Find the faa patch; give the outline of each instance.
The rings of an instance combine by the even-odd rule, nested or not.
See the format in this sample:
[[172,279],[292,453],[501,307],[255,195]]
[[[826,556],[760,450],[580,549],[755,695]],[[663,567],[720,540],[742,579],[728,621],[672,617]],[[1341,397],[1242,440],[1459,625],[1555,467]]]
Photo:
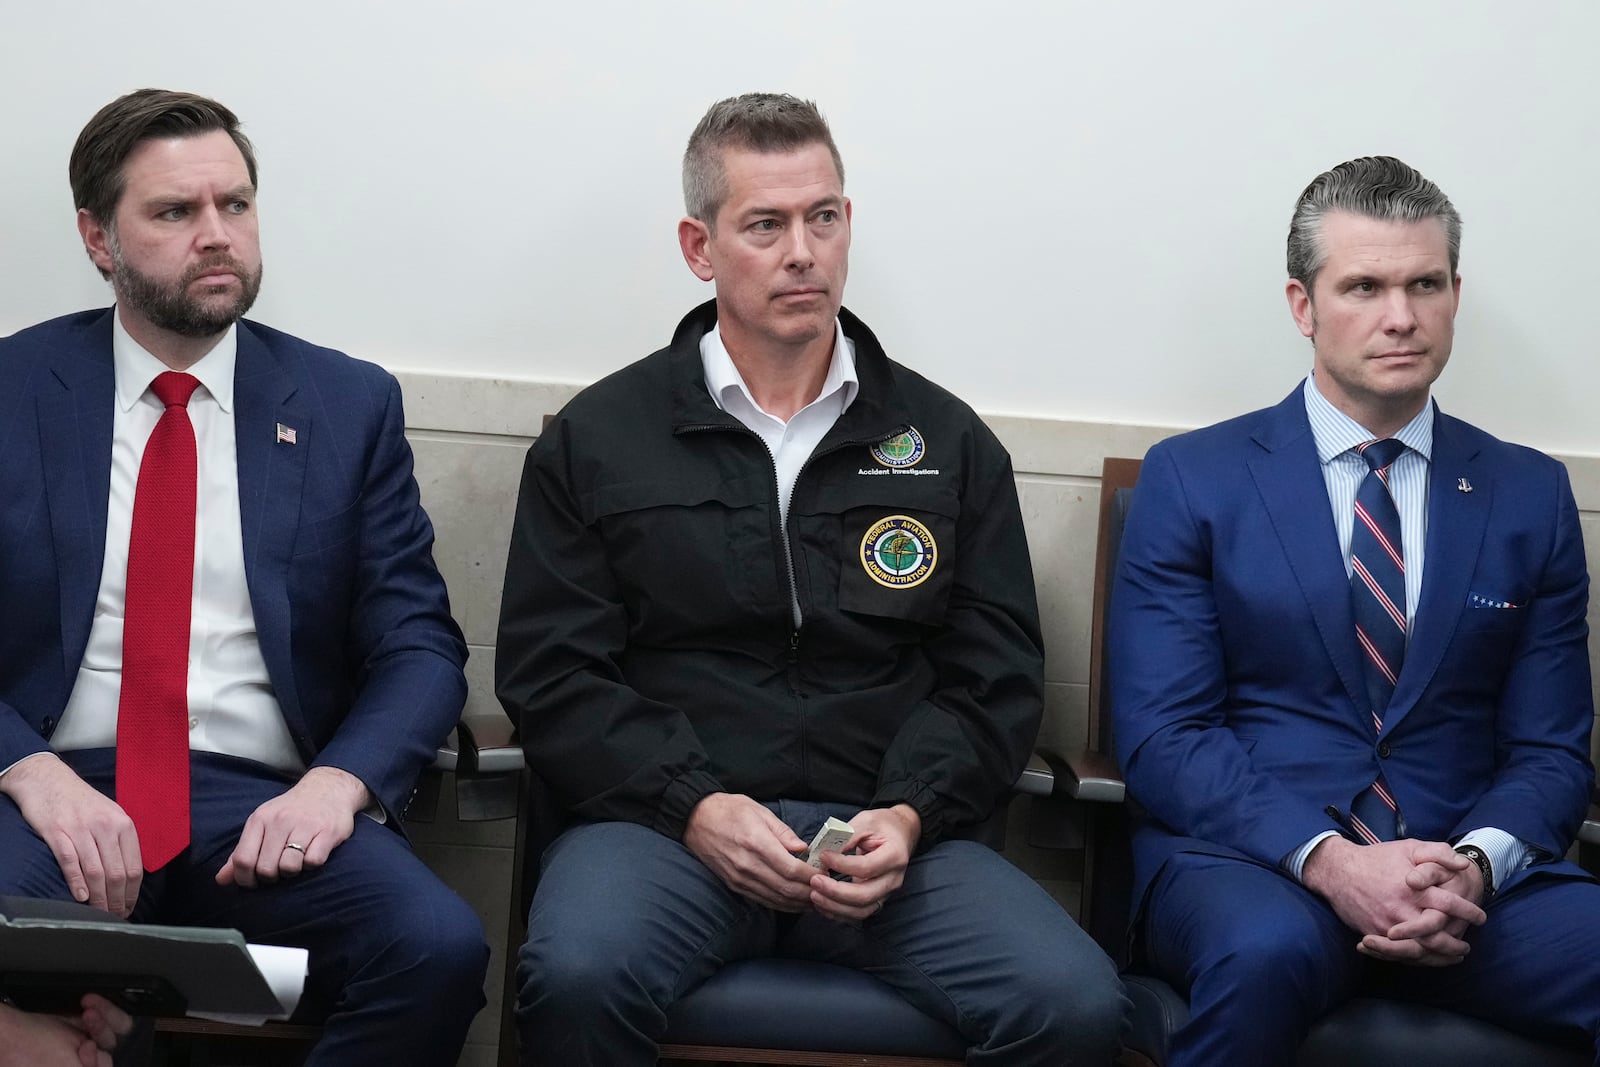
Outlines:
[[932,534],[925,526],[908,516],[894,515],[879,520],[868,529],[861,542],[860,557],[863,568],[872,580],[887,588],[909,588],[919,585],[931,575],[937,564],[937,548]]
[[914,466],[924,458],[926,450],[925,441],[915,427],[909,427],[905,432],[886,439],[871,447],[871,456],[882,466],[892,468],[905,468]]

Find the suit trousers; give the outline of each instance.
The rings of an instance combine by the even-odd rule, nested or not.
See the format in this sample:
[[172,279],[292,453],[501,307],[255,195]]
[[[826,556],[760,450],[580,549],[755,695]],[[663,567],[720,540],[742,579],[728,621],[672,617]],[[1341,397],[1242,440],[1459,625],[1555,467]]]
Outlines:
[[[668,1007],[730,961],[778,954],[852,966],[882,979],[927,1015],[946,1021],[970,1043],[969,1064],[1011,1067],[1110,1063],[1120,1043],[1128,1005],[1111,961],[1046,893],[992,850],[975,842],[946,841],[913,856],[903,883],[878,914],[860,924],[837,922],[812,913],[781,915],[732,892],[682,844],[640,824],[606,822],[581,824],[560,835],[546,851],[518,969],[518,1019],[525,1063],[646,1067],[655,1063]],[[784,801],[766,805],[807,841],[830,815],[848,820],[859,809],[845,805]],[[774,1012],[805,1012],[805,1005],[774,1004]]]
[[1353,995],[1403,998],[1467,1014],[1543,1039],[1594,1044],[1600,1065],[1600,883],[1571,876],[1528,872],[1487,903],[1487,922],[1465,934],[1471,950],[1463,962],[1439,969],[1373,961],[1355,951],[1359,939],[1322,899],[1286,875],[1236,858],[1178,852],[1155,878],[1146,907],[1141,948],[1150,970],[1190,999],[1190,1020],[1175,1036],[1167,1067],[1225,1064],[1290,1064],[1314,1020]]
[[[484,1004],[483,983],[489,952],[476,914],[417,859],[402,834],[359,814],[353,832],[322,867],[256,889],[218,886],[213,879],[235,847],[245,820],[260,804],[286,791],[293,780],[252,761],[197,751],[191,755],[191,844],[170,865],[145,877],[132,919],[141,922],[237,928],[248,941],[307,948],[309,975],[294,1021],[325,1021],[325,1031],[306,1062],[314,1067],[347,1067],[354,1064],[454,1065],[472,1018]],[[69,892],[54,856],[8,797],[0,797],[0,893],[68,900]],[[114,749],[62,752],[62,757],[87,783],[114,796]]]

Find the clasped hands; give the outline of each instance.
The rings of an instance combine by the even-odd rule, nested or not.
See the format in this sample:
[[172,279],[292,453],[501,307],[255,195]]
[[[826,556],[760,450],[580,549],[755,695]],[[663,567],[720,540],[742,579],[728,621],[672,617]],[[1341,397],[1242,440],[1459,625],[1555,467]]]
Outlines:
[[[857,922],[878,913],[887,897],[901,886],[908,862],[920,836],[920,816],[908,805],[863,810],[849,819],[856,832],[849,853],[822,853],[823,871],[818,871],[794,854],[804,854],[808,845],[774,814],[751,797],[720,792],[703,798],[690,815],[682,842],[734,892],[773,910],[795,913],[814,910],[833,919]],[[849,881],[835,880],[832,873],[849,876]]]
[[1342,838],[1329,837],[1314,849],[1301,870],[1304,884],[1328,901],[1342,921],[1362,936],[1357,950],[1371,958],[1414,965],[1442,967],[1460,963],[1471,950],[1464,937],[1469,926],[1483,925],[1487,917],[1480,905],[1484,892],[1481,873],[1475,863],[1456,853],[1448,844],[1411,839],[1360,846]]

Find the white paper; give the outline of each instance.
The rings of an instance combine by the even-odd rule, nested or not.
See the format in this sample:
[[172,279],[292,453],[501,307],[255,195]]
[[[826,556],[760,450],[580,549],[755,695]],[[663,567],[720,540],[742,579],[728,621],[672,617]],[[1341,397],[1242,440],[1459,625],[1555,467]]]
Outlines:
[[294,1011],[302,994],[307,971],[308,950],[300,948],[267,945],[247,944],[247,948],[253,961],[282,1007],[282,1013],[268,1016],[194,1012],[188,1013],[193,1017],[240,1025],[259,1026],[270,1020],[286,1020]]

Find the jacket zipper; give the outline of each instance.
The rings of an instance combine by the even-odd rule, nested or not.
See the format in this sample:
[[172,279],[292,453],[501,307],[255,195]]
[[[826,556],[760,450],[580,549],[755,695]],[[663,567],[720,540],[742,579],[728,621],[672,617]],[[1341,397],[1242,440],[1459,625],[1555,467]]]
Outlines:
[[[681,427],[678,432],[735,431],[756,439],[767,453],[773,475],[774,501],[779,507],[779,537],[788,579],[790,629],[785,671],[795,702],[800,705],[800,736],[801,780],[809,782],[808,759],[807,718],[803,705],[803,695],[798,684],[798,665],[804,619],[798,596],[798,585],[790,537],[789,520],[782,507],[776,457],[763,439],[751,429],[741,423],[733,426],[725,424],[695,424]],[[794,482],[797,488],[812,462],[848,447],[859,446],[883,439],[880,435],[866,440],[849,439],[837,442],[823,451],[815,451],[803,461]],[[906,431],[904,424],[882,436],[891,436]]]

